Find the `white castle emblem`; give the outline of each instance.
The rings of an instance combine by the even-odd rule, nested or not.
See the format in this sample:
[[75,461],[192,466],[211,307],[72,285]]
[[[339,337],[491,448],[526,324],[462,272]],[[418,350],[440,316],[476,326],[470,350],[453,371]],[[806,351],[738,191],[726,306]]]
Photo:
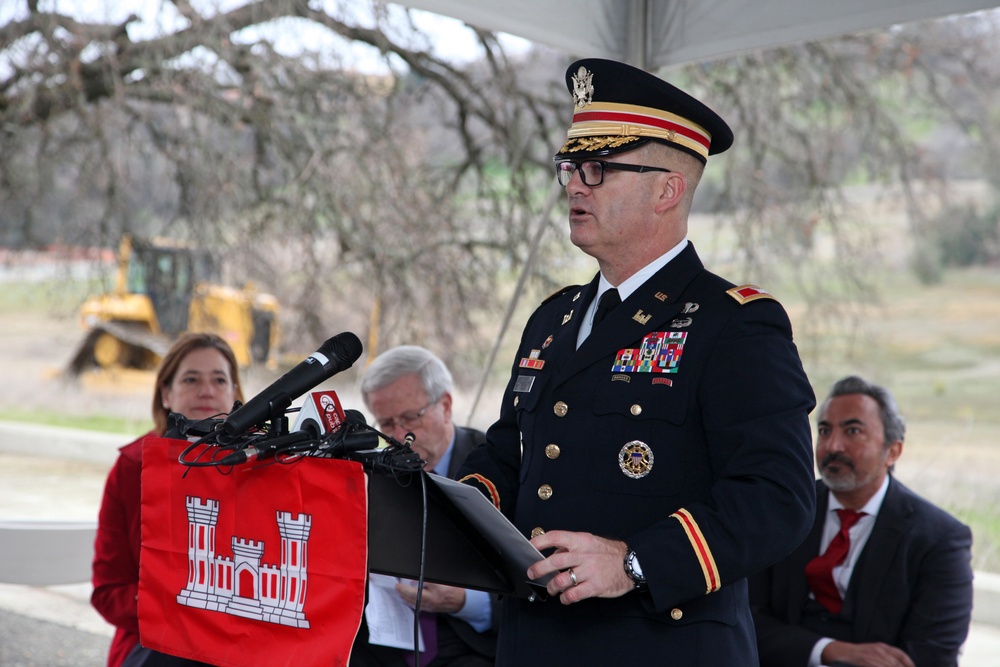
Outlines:
[[280,564],[276,566],[263,564],[264,542],[232,537],[232,558],[215,555],[216,525],[220,504],[218,500],[187,496],[186,504],[189,523],[188,538],[188,583],[176,597],[179,604],[292,627],[309,628],[310,624],[303,612],[307,590],[307,546],[312,518],[310,514],[300,514],[294,519],[291,513],[278,511],[276,519],[281,537]]

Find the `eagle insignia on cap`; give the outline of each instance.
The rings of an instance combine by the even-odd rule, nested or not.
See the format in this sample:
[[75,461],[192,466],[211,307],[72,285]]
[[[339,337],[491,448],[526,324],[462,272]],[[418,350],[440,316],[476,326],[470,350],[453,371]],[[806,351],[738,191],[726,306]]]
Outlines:
[[580,66],[576,74],[572,77],[573,89],[573,96],[577,107],[581,108],[591,103],[594,93],[593,78],[593,74],[584,67]]

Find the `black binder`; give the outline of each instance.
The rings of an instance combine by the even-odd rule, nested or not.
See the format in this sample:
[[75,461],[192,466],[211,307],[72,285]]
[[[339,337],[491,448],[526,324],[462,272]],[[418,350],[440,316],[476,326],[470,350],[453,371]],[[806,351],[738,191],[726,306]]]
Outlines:
[[427,528],[424,578],[428,581],[530,599],[545,599],[545,586],[551,575],[532,581],[527,578],[526,568],[544,557],[477,489],[435,474],[421,472],[390,475],[374,473],[369,475],[369,509],[368,514],[369,571],[413,579],[419,576],[423,509],[421,483],[427,484]]

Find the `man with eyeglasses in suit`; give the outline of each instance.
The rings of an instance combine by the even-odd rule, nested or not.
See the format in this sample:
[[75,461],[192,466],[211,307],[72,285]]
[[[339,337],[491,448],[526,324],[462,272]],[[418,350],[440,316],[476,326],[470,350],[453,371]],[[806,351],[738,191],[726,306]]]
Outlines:
[[[454,425],[452,421],[452,376],[445,363],[424,347],[406,345],[393,348],[376,357],[366,370],[361,383],[362,397],[379,430],[401,442],[410,434],[414,435],[412,447],[426,463],[424,470],[454,479],[466,455],[486,439],[482,431]],[[421,611],[436,614],[436,647],[432,648],[433,657],[423,653],[420,664],[435,667],[458,665],[462,667],[485,667],[494,663],[496,638],[493,616],[493,596],[481,591],[470,590],[427,582],[421,598]],[[356,640],[350,663],[354,667],[390,667],[406,665],[412,655],[411,651],[368,643],[369,631],[365,622]],[[403,581],[396,585],[396,591],[407,605],[414,607],[418,590]]]

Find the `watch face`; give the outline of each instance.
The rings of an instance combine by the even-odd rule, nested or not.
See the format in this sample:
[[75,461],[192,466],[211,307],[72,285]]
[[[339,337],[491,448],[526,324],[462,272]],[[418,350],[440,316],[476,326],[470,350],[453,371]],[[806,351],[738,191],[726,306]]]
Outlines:
[[644,582],[645,578],[640,573],[637,567],[637,557],[634,551],[628,553],[626,560],[626,570],[629,577],[637,582]]

